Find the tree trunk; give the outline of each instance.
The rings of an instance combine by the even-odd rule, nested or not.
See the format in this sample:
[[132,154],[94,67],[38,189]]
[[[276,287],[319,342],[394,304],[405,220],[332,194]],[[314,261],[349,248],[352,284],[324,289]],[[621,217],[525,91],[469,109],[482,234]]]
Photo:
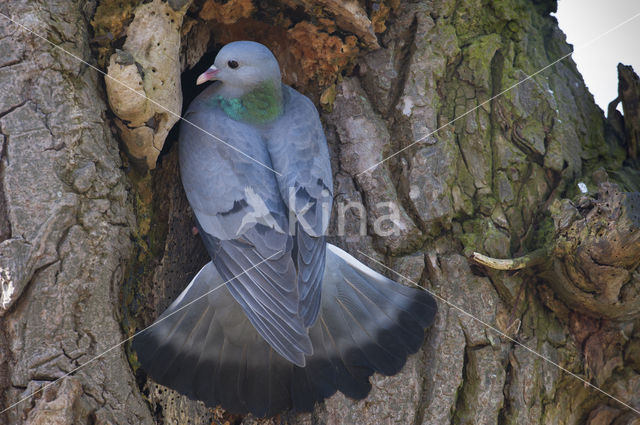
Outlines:
[[[117,142],[111,134],[101,75],[61,50],[54,49],[48,40],[86,61],[93,61],[89,43],[89,17],[76,1],[26,1],[2,2],[0,11],[46,39],[41,39],[0,17],[0,77],[1,203],[0,261],[2,292],[0,310],[0,403],[5,411],[0,418],[6,424],[28,423],[41,424],[102,423],[136,424],[152,422],[151,415],[140,394],[122,349],[116,349],[54,385],[48,384],[120,342],[122,334],[118,316],[119,290],[131,252],[130,232],[135,226],[129,185],[122,171]],[[46,389],[15,406],[10,406],[42,388]]]
[[[0,402],[0,423],[146,423],[421,424],[628,424],[640,422],[640,415],[560,369],[558,365],[640,410],[640,354],[639,195],[640,181],[632,123],[617,115],[606,121],[569,58],[539,73],[535,72],[571,51],[550,12],[556,2],[540,0],[376,1],[293,0],[103,1],[93,2],[14,0],[0,4],[0,11],[45,38],[46,42],[0,16]],[[180,292],[207,258],[199,239],[190,232],[193,222],[179,179],[174,127],[181,105],[193,100],[197,73],[211,64],[219,46],[235,39],[255,39],[275,50],[286,81],[313,99],[321,112],[331,150],[336,196],[330,240],[390,278],[420,285],[442,298],[435,326],[428,333],[423,347],[396,377],[373,376],[369,398],[355,402],[338,393],[309,414],[284,413],[271,419],[237,418],[148,381],[125,343],[52,385],[48,385],[151,323]],[[467,259],[475,251],[501,259],[542,252],[518,272],[473,265]],[[389,201],[398,207],[393,234],[376,237],[374,229],[389,213]],[[148,101],[48,43],[60,46],[146,96]],[[624,83],[627,110],[637,112],[637,87]],[[365,204],[364,218],[342,206],[354,200]],[[340,216],[346,217],[345,235],[340,235]],[[370,237],[358,233],[363,218]],[[367,259],[367,255],[387,265],[388,270]],[[624,78],[637,82],[627,70]]]

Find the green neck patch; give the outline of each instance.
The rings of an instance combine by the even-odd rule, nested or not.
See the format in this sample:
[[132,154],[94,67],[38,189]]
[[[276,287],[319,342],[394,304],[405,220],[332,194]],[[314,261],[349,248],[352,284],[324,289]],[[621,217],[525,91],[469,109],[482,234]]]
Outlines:
[[227,115],[234,120],[254,124],[264,124],[272,121],[280,116],[282,109],[282,95],[280,87],[273,80],[262,84],[250,92],[238,98],[226,98],[220,95],[215,96],[213,100]]

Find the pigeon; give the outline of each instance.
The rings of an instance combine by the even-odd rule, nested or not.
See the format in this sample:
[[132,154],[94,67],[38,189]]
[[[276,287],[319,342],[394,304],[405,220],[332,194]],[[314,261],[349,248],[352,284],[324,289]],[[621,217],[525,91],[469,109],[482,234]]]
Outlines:
[[268,417],[287,410],[306,412],[338,391],[354,399],[364,399],[372,388],[368,378],[375,372],[389,376],[400,372],[409,355],[419,350],[438,310],[434,298],[423,290],[404,286],[369,268],[343,250],[325,241],[334,193],[329,153],[319,114],[310,99],[281,82],[280,66],[268,47],[253,41],[236,41],[222,47],[212,66],[197,78],[197,84],[213,81],[189,106],[180,129],[179,150],[180,173],[185,193],[194,213],[197,228],[211,259],[153,324],[136,335],[132,343],[143,369],[154,381],[213,407],[220,406],[230,413]]

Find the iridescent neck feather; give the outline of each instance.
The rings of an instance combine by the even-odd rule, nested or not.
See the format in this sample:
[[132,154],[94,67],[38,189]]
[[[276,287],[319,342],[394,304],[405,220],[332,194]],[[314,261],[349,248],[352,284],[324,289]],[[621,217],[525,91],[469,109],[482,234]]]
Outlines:
[[213,102],[223,110],[225,114],[234,120],[254,124],[265,124],[274,120],[279,117],[282,111],[282,102],[283,104],[281,83],[270,80],[258,84],[254,89],[239,97],[226,97],[220,94],[213,97]]

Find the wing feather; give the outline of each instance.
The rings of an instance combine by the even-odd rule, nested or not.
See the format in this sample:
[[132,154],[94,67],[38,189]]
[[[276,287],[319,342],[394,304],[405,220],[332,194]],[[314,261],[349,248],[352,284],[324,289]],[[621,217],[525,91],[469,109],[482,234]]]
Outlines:
[[283,115],[274,125],[268,137],[268,149],[275,168],[281,175],[277,176],[278,187],[283,201],[296,219],[295,227],[290,222],[290,227],[296,230],[296,243],[294,247],[294,255],[298,271],[298,285],[300,292],[300,310],[305,326],[310,327],[315,321],[319,310],[321,293],[320,289],[325,261],[325,236],[330,216],[333,197],[333,187],[329,153],[322,125],[316,108],[308,98],[289,87],[284,86],[285,105]]
[[[303,318],[299,314],[299,296],[292,237],[285,233],[288,228],[287,208],[281,197],[275,173],[269,169],[272,165],[262,132],[254,126],[230,119],[210,100],[215,92],[210,87],[192,103],[187,114],[189,120],[199,128],[184,122],[180,134],[180,168],[184,188],[195,215],[200,232],[214,264],[227,284],[230,292],[240,305],[254,327],[279,354],[295,364],[304,365],[305,356],[313,352]],[[235,150],[204,133],[200,129],[216,135],[235,148]],[[237,151],[250,153],[253,160]]]

